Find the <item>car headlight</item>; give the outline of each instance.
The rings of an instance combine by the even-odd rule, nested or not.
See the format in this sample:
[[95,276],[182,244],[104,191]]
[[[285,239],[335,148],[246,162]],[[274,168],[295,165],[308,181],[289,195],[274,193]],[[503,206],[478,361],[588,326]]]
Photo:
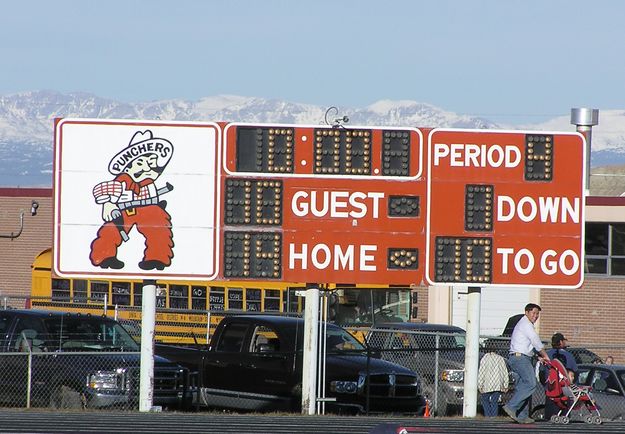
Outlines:
[[104,389],[108,390],[117,389],[122,389],[124,381],[124,369],[119,369],[115,371],[98,371],[94,373],[89,375],[87,379],[87,386],[93,389]]
[[441,379],[442,381],[453,382],[463,382],[464,380],[464,370],[460,370],[446,369],[448,370],[443,370],[441,374]]
[[353,394],[357,392],[358,385],[356,381],[331,381],[330,386],[331,390],[336,393],[346,393]]

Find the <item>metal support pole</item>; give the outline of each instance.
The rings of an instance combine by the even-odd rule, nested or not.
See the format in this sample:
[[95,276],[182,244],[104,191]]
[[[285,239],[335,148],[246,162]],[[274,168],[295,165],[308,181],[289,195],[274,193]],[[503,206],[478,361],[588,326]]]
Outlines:
[[586,195],[589,195],[590,187],[591,155],[592,127],[599,124],[599,109],[579,108],[571,108],[570,123],[577,126],[576,130],[585,137],[586,143],[586,172],[585,179]]
[[302,380],[302,414],[314,415],[316,410],[317,370],[319,308],[319,289],[313,287],[304,291],[305,299],[304,322],[304,336]]
[[479,358],[480,309],[481,309],[481,287],[468,287],[467,319],[465,357],[464,389],[463,412],[463,417],[475,417],[477,414],[477,398],[478,392],[477,388],[478,380]]
[[142,298],[141,342],[140,388],[139,401],[139,411],[144,412],[148,412],[152,410],[153,404],[154,360],[154,342],[155,328],[156,306],[156,281],[152,280],[147,280],[143,281]]
[[28,365],[27,370],[28,368],[27,389],[26,404],[26,408],[30,408],[31,406],[32,383],[32,362],[33,360],[32,349],[29,343],[28,348]]
[[435,410],[435,412],[439,412],[439,393],[438,395],[439,387],[439,379],[441,375],[440,368],[440,334],[437,333],[435,336],[435,367],[434,388],[433,407]]

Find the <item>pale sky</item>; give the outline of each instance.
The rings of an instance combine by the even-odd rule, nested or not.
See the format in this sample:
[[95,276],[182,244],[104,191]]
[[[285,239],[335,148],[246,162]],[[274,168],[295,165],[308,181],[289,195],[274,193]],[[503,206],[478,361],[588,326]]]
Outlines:
[[0,18],[0,96],[31,90],[82,91],[125,102],[141,102],[165,99],[197,100],[203,97],[224,94],[280,99],[323,106],[363,107],[382,99],[411,100],[432,104],[446,110],[507,123],[539,122],[556,116],[567,115],[572,107],[588,107],[602,110],[625,108],[625,1],[613,0],[457,0],[402,1],[336,0],[223,0],[219,1],[149,0],[23,0],[2,2]]

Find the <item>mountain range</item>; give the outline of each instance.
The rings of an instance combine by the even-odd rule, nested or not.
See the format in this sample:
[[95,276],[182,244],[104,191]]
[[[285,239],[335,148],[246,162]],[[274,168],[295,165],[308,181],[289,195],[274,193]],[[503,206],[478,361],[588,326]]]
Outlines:
[[[430,104],[406,100],[395,101],[381,100],[363,108],[353,107],[341,107],[337,109],[281,100],[227,95],[205,97],[196,101],[180,100],[166,100],[133,103],[121,102],[86,93],[63,93],[52,91],[32,91],[0,96],[0,186],[11,187],[49,187],[52,183],[52,170],[53,122],[55,118],[65,117],[191,121],[222,121],[260,123],[317,124],[333,123],[335,119],[349,116],[349,125],[439,127],[481,129],[511,129],[557,131],[576,131],[568,116],[557,117],[542,123],[535,124],[513,125],[497,123],[484,118],[456,114]],[[599,125],[593,128],[591,161],[594,173],[600,167],[625,165],[625,110],[601,110]]]

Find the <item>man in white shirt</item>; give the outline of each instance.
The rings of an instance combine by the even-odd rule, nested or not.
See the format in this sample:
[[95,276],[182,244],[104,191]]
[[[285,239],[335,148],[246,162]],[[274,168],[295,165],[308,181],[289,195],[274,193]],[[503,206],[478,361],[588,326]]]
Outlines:
[[532,364],[532,359],[534,352],[538,352],[540,361],[549,359],[543,344],[534,328],[534,323],[538,320],[541,309],[537,304],[530,303],[525,306],[525,314],[517,323],[512,333],[508,363],[516,378],[514,393],[510,400],[502,409],[514,420],[519,423],[531,423],[535,421],[529,417],[529,401],[537,386],[534,368]]

